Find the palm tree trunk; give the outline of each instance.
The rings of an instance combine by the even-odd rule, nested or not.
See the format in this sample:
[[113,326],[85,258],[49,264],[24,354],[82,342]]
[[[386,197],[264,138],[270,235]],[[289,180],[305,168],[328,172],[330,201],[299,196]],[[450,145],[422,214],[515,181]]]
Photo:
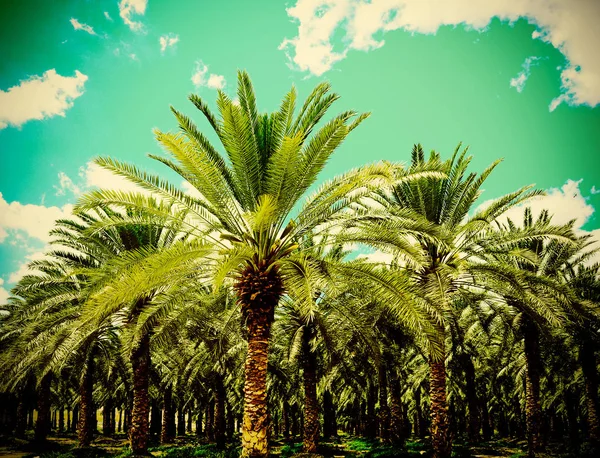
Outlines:
[[107,436],[111,435],[111,426],[112,404],[112,400],[109,396],[105,402],[103,408],[103,420],[102,424],[103,436]]
[[38,392],[38,403],[37,407],[38,412],[37,419],[35,426],[35,434],[34,438],[36,442],[44,442],[50,429],[50,391],[52,374],[47,374],[41,380]]
[[465,373],[466,394],[468,409],[468,417],[467,432],[470,442],[477,442],[480,438],[479,406],[476,389],[475,371],[472,359],[469,355],[465,355],[463,359],[463,365]]
[[323,436],[325,440],[329,439],[337,436],[337,423],[335,405],[334,405],[332,396],[329,390],[325,390],[323,394]]
[[[177,411],[177,436],[185,436],[185,411],[181,405]],[[182,404],[182,401],[179,402]]]
[[173,437],[171,429],[171,419],[173,415],[172,390],[171,386],[167,386],[164,392],[164,406],[162,424],[160,441],[162,444],[169,443],[173,442]]
[[205,433],[207,441],[214,441],[214,405],[215,407],[214,399],[210,399],[208,403],[206,409],[206,422]]
[[247,320],[248,334],[248,350],[245,365],[244,410],[244,416],[242,428],[242,437],[243,457],[268,457],[269,450],[267,437],[268,429],[267,398],[267,389],[266,384],[267,380],[268,347],[269,343],[271,320],[269,312],[256,310],[248,314]]
[[287,400],[285,400],[284,399],[282,408],[283,426],[283,436],[284,440],[288,440],[290,435],[290,423],[289,412],[290,408],[289,404]]
[[225,444],[225,403],[225,389],[223,381],[223,377],[221,374],[217,374],[215,382],[215,388],[214,392],[215,396],[215,407],[214,432],[217,448],[224,448]]
[[83,373],[80,380],[80,407],[78,429],[78,435],[79,447],[88,447],[93,439],[94,429],[95,429],[92,424],[94,408],[93,401],[93,353],[91,350],[87,358]]
[[134,456],[144,456],[148,455],[149,424],[149,396],[148,392],[149,382],[150,358],[150,344],[149,335],[142,336],[132,350],[130,357],[133,373],[133,404],[131,416],[131,425],[129,431],[129,435],[130,445]]
[[405,428],[401,400],[400,385],[397,377],[393,376],[391,381],[390,390],[390,437],[393,443],[397,444],[402,442],[405,436]]
[[598,380],[596,360],[593,344],[590,340],[585,338],[580,345],[579,358],[585,381],[585,396],[587,411],[588,432],[590,441],[596,444],[600,444],[600,426],[598,396]]
[[449,427],[448,414],[448,409],[446,397],[446,371],[444,358],[438,361],[430,361],[430,392],[431,414],[431,435],[434,454],[432,458],[450,458],[452,446]]
[[15,437],[20,438],[24,438],[27,424],[27,412],[24,400],[23,399],[23,395],[21,393],[17,409],[16,416],[15,433]]
[[315,453],[319,442],[319,408],[317,396],[317,385],[316,362],[314,353],[311,351],[309,343],[310,337],[308,332],[304,332],[303,376],[305,400],[304,418],[303,441],[303,451],[307,453]]
[[379,365],[378,377],[379,391],[379,436],[382,441],[387,442],[390,440],[390,409],[388,406],[388,382],[386,365],[383,363]]
[[540,361],[539,338],[539,332],[535,324],[531,322],[528,318],[524,318],[523,326],[526,362],[526,416],[528,443],[528,457],[534,457],[536,452],[541,448],[540,426],[541,422],[540,381]]
[[242,457],[265,457],[269,455],[268,432],[269,417],[267,407],[267,374],[268,352],[271,324],[274,319],[274,311],[283,292],[282,282],[277,268],[260,263],[257,267],[249,265],[242,274],[240,280],[235,287],[247,327],[248,335],[248,349],[245,364],[244,409],[242,428]]

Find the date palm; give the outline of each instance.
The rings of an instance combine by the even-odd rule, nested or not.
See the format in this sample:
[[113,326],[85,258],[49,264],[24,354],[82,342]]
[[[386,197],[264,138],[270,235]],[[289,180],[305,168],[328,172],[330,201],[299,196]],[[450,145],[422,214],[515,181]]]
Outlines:
[[[492,229],[492,224],[498,216],[513,206],[540,193],[525,187],[494,201],[484,209],[469,215],[481,193],[481,187],[500,161],[496,161],[479,175],[466,172],[472,158],[466,155],[467,149],[459,153],[460,145],[449,160],[441,161],[439,154],[433,151],[427,161],[420,145],[415,145],[412,152],[411,170],[426,168],[429,162],[431,168],[438,166],[445,173],[444,177],[433,176],[415,180],[404,180],[395,185],[392,191],[379,193],[378,206],[359,222],[356,240],[392,254],[403,260],[394,271],[399,275],[410,276],[411,289],[414,301],[421,302],[432,318],[432,330],[424,336],[428,346],[430,372],[431,432],[435,458],[445,458],[451,455],[451,442],[446,395],[446,340],[448,336],[448,318],[452,312],[452,296],[462,287],[470,283],[469,271],[474,260],[480,260],[482,251],[494,241],[500,242]],[[416,215],[433,227],[428,231],[400,231],[396,229],[400,223]],[[504,240],[505,244],[515,242]]]
[[[218,118],[197,95],[189,98],[205,117],[221,144],[221,153],[187,116],[172,108],[182,131],[178,133],[155,132],[157,139],[172,158],[151,156],[169,167],[195,188],[194,194],[187,194],[156,176],[145,173],[134,167],[109,158],[97,159],[96,163],[130,180],[186,215],[175,217],[172,212],[154,212],[169,219],[178,219],[189,233],[189,241],[146,258],[145,263],[127,267],[128,274],[97,296],[98,304],[137,297],[168,283],[173,286],[193,278],[201,284],[231,279],[248,329],[248,351],[245,365],[244,412],[242,442],[244,456],[266,456],[268,452],[267,430],[268,426],[266,378],[269,340],[275,308],[288,286],[302,283],[312,268],[310,261],[296,241],[311,230],[323,231],[347,214],[344,210],[371,192],[374,185],[395,179],[404,172],[392,164],[377,164],[347,173],[321,186],[297,212],[300,200],[316,181],[327,161],[344,140],[368,115],[345,110],[317,129],[317,125],[338,97],[325,82],[317,85],[296,115],[296,92],[293,88],[284,98],[279,109],[272,113],[259,113],[250,79],[245,72],[238,72],[238,102],[234,102],[221,90],[217,98]],[[99,205],[114,206],[140,210],[146,207],[149,198],[137,193],[101,190],[89,194],[79,201],[79,210]],[[312,300],[307,291],[306,301]]]

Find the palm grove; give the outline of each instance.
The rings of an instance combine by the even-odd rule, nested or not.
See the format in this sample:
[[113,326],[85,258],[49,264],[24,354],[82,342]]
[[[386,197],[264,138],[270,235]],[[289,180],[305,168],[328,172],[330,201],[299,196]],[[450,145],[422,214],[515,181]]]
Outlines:
[[[527,186],[482,206],[476,205],[483,184],[499,162],[478,173],[468,171],[471,158],[460,146],[448,159],[414,146],[409,166],[381,161],[352,170],[314,188],[328,159],[368,115],[347,111],[334,115],[328,112],[338,96],[323,82],[299,105],[292,87],[274,113],[259,113],[248,74],[239,72],[236,102],[219,90],[216,115],[199,96],[189,96],[220,143],[216,148],[186,115],[172,108],[180,129],[178,133],[155,132],[166,156],[150,156],[192,185],[188,194],[164,179],[112,158],[96,158],[97,164],[137,185],[139,192],[99,189],[79,199],[72,219],[56,221],[53,248],[44,260],[31,262],[31,272],[15,286],[0,318],[3,429],[20,438],[32,427],[36,441],[43,442],[52,429],[76,431],[80,447],[88,447],[97,433],[127,432],[133,456],[146,456],[151,437],[170,444],[176,435],[194,432],[220,446],[240,440],[242,456],[267,457],[272,438],[301,436],[305,452],[316,452],[320,438],[332,438],[340,432],[374,438],[400,447],[408,436],[429,437],[435,458],[450,457],[454,437],[476,442],[498,437],[526,437],[529,456],[544,448],[550,436],[574,445],[600,440],[596,351],[598,344],[598,266],[590,262],[595,247],[569,225],[554,225],[547,211],[535,216],[527,207],[527,199],[543,194]],[[502,215],[518,204],[522,216],[511,221]],[[369,249],[386,259],[359,255]],[[103,410],[103,425],[97,425],[97,409]]]

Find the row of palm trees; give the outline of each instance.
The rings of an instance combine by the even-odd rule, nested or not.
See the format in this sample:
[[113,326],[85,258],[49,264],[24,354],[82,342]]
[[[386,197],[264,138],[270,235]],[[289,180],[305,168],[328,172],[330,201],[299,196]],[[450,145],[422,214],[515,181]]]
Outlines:
[[[191,185],[191,194],[157,176],[111,158],[98,158],[95,163],[139,186],[139,192],[99,189],[79,199],[72,219],[56,222],[54,248],[45,260],[30,263],[35,271],[16,284],[1,323],[3,388],[21,398],[36,386],[39,439],[47,434],[52,386],[56,393],[67,379],[78,377],[78,438],[81,446],[89,446],[95,430],[95,406],[101,400],[109,420],[117,404],[128,412],[127,428],[134,456],[147,455],[149,435],[162,406],[162,440],[172,439],[176,403],[181,429],[186,414],[197,419],[196,431],[206,426],[220,447],[240,427],[243,456],[267,457],[272,433],[287,435],[301,415],[304,449],[314,453],[322,433],[331,437],[339,429],[396,442],[406,437],[411,423],[414,434],[424,435],[428,424],[435,458],[450,457],[453,435],[466,431],[471,439],[518,432],[525,411],[529,456],[544,446],[542,409],[552,413],[556,432],[566,417],[571,435],[579,433],[579,417],[586,417],[585,433],[594,441],[599,440],[596,349],[597,343],[598,265],[588,266],[594,252],[589,239],[575,234],[572,224],[554,226],[547,211],[538,216],[525,209],[523,222],[502,218],[506,211],[542,194],[528,186],[476,208],[483,184],[499,162],[478,173],[467,172],[472,158],[459,146],[448,160],[414,146],[409,167],[387,162],[365,165],[317,186],[318,177],[331,155],[368,115],[347,110],[319,124],[338,97],[325,82],[316,87],[297,111],[295,88],[286,94],[277,112],[259,114],[249,75],[239,72],[236,102],[219,90],[216,116],[198,96],[189,97],[213,131],[207,136],[184,114],[172,108],[180,129],[178,133],[155,132],[168,156],[152,156]],[[386,257],[383,263],[364,255],[364,247]],[[561,361],[572,361],[570,369],[550,370]],[[585,399],[581,410],[565,399]]]

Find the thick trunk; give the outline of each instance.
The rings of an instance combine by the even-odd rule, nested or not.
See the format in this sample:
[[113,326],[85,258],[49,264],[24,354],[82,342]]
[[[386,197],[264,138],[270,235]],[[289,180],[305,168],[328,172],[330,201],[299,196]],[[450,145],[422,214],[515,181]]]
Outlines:
[[79,421],[79,404],[78,404],[74,407],[73,412],[73,414],[71,424],[71,432],[76,432],[78,427]]
[[130,357],[133,373],[133,405],[131,415],[131,424],[129,430],[129,434],[130,446],[134,456],[143,456],[148,455],[149,423],[149,396],[148,392],[149,382],[150,358],[150,340],[148,335],[144,335],[139,340],[132,350]]
[[185,436],[185,410],[181,407],[180,407],[177,412],[177,435],[180,436]]
[[206,409],[206,422],[205,433],[207,441],[214,441],[214,405],[215,407],[214,399],[211,399],[208,403]]
[[307,453],[315,453],[317,449],[319,438],[319,409],[317,395],[317,385],[316,362],[314,353],[310,349],[308,332],[305,332],[305,336],[303,360],[303,376],[305,400],[303,438],[303,450]]
[[325,440],[329,439],[337,436],[337,423],[335,406],[333,402],[332,396],[329,390],[325,390],[323,397],[323,436]]
[[245,364],[244,411],[242,430],[242,457],[265,457],[269,455],[268,432],[267,387],[267,374],[268,350],[271,324],[274,318],[274,312],[283,291],[281,279],[276,268],[261,261],[258,266],[249,265],[242,274],[240,280],[235,287],[247,327],[248,335],[248,349]]
[[165,444],[173,442],[173,437],[171,433],[171,418],[173,415],[173,390],[169,385],[165,390],[165,392],[163,400],[164,404],[163,411],[163,418],[162,427],[160,433],[160,443]]
[[164,406],[162,424],[161,432],[161,436],[160,440],[162,444],[169,443],[173,442],[173,437],[171,429],[171,419],[173,415],[172,394],[172,389],[170,386],[165,389],[164,394]]
[[198,405],[197,411],[196,428],[196,435],[197,437],[201,437],[203,433],[203,423],[202,425],[203,419],[203,411],[202,407],[199,402]]
[[432,458],[450,458],[452,446],[449,428],[446,393],[446,372],[444,358],[440,361],[430,361],[430,387],[431,419],[431,436],[434,453]]
[[540,387],[540,363],[539,332],[534,323],[532,323],[526,318],[523,326],[525,350],[526,364],[526,421],[527,425],[528,457],[535,457],[535,452],[540,450],[541,446],[540,428],[541,418]]
[[382,441],[389,442],[390,438],[390,410],[388,406],[388,381],[385,363],[379,365],[378,377],[379,391],[379,436]]
[[290,423],[289,412],[290,408],[289,403],[285,400],[284,400],[282,408],[282,413],[283,429],[282,433],[285,440],[289,439],[290,433]]
[[187,422],[186,431],[189,435],[190,434],[193,432],[192,429],[192,410],[190,409],[188,409],[187,414]]
[[396,377],[392,377],[390,388],[390,438],[393,443],[401,443],[405,437],[405,428],[402,408],[400,386],[398,379]]
[[36,442],[44,442],[50,429],[50,400],[51,374],[48,374],[42,378],[38,391],[38,411],[37,420],[35,426],[35,434],[34,438]]
[[269,450],[267,437],[268,427],[267,400],[267,373],[268,351],[271,319],[268,312],[260,313],[249,313],[247,318],[248,330],[248,350],[245,365],[244,410],[244,416],[242,428],[242,437],[243,457],[268,457]]
[[158,401],[152,398],[151,403],[151,408],[150,431],[150,435],[154,437],[159,437],[161,432],[161,410]]
[[215,388],[214,392],[215,396],[215,405],[214,434],[216,443],[218,448],[224,448],[225,444],[225,428],[226,424],[225,413],[225,389],[223,381],[223,375],[217,374],[215,382]]
[[80,406],[78,430],[78,435],[79,447],[88,447],[92,441],[95,428],[93,421],[95,412],[93,400],[93,353],[90,352],[80,380]]
[[475,442],[479,441],[480,437],[479,405],[476,389],[475,371],[473,362],[470,356],[466,355],[463,358],[463,364],[465,375],[466,394],[468,410],[468,414],[467,433],[470,441]]
[[65,431],[65,430],[64,407],[60,405],[58,412],[58,432],[61,433]]
[[27,410],[23,398],[19,402],[17,409],[16,416],[15,433],[15,437],[20,438],[24,438],[27,424]]
[[598,391],[598,377],[597,372],[596,357],[593,344],[589,339],[584,339],[580,346],[579,359],[585,381],[585,398],[587,410],[587,424],[590,441],[596,445],[600,445],[600,423],[599,414]]
[[112,403],[112,399],[109,397],[105,402],[103,408],[103,419],[102,424],[103,436],[107,436],[111,435],[111,428],[112,410],[113,412]]

